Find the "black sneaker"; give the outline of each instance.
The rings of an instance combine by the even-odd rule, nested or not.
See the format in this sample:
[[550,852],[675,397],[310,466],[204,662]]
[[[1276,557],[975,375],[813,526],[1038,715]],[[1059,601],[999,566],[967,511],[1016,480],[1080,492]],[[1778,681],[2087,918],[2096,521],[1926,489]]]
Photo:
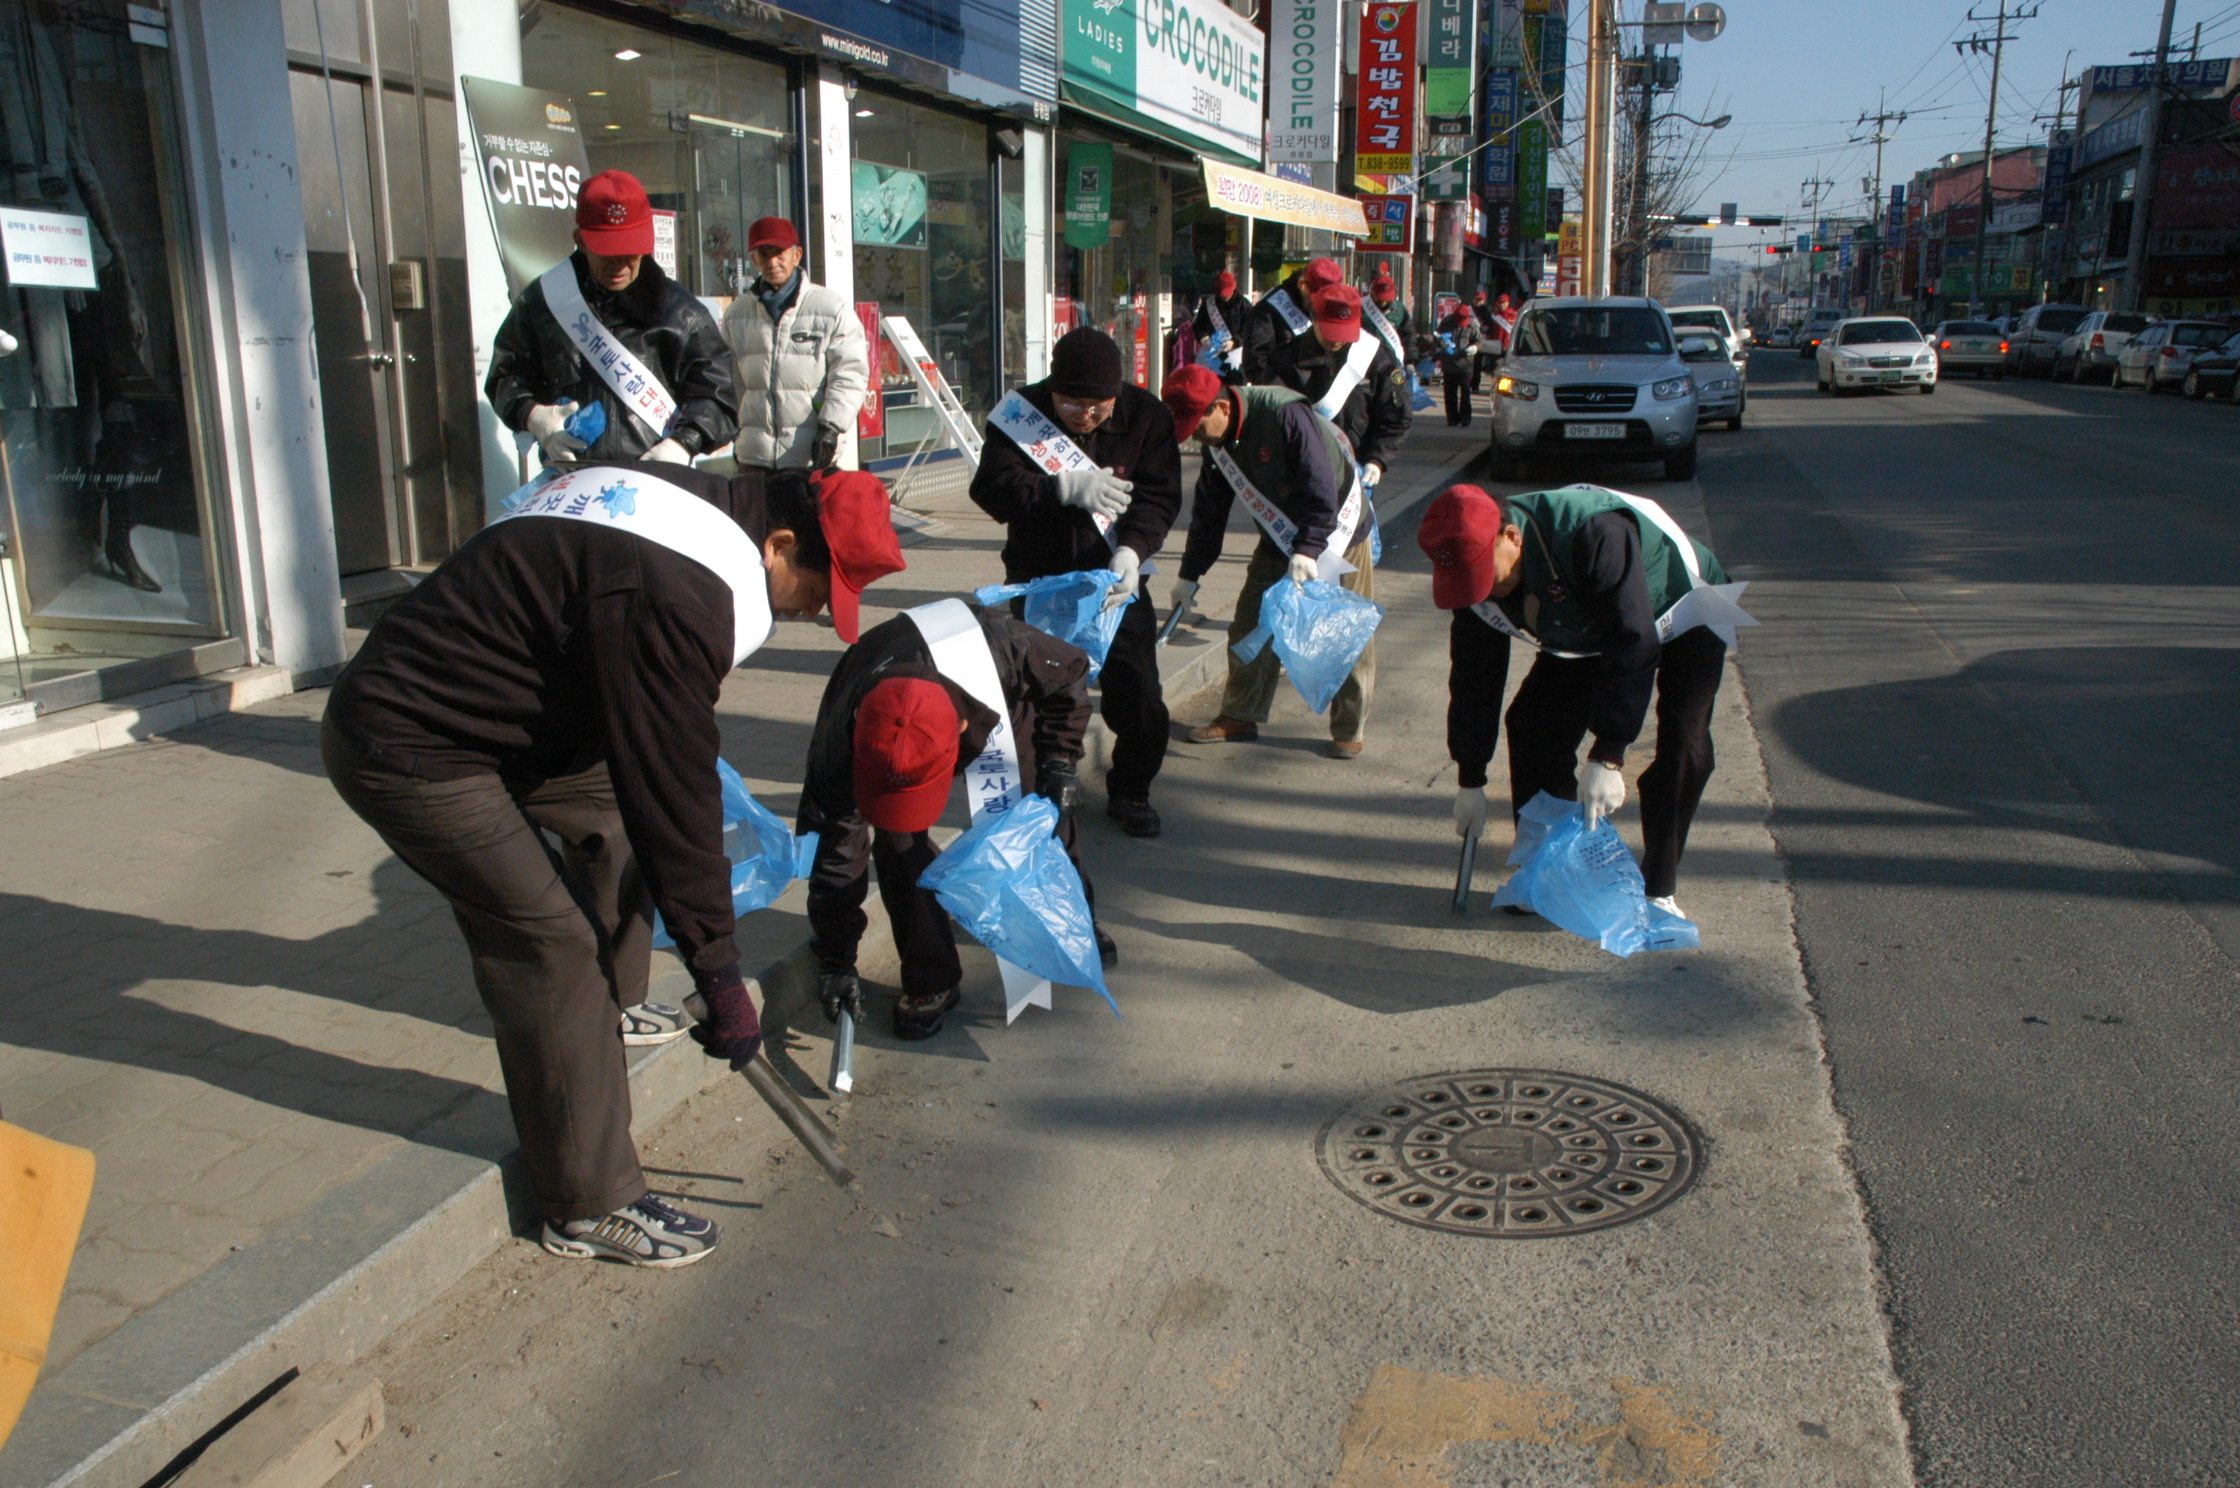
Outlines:
[[939,994],[928,998],[914,999],[906,994],[896,1001],[893,1028],[896,1037],[908,1041],[917,1041],[931,1038],[939,1032],[947,1013],[959,1005],[960,989],[954,986]]
[[1116,942],[1097,925],[1094,930],[1101,965],[1106,968],[1115,966],[1120,955]]
[[1107,815],[1119,824],[1125,834],[1139,838],[1157,837],[1162,832],[1161,816],[1150,805],[1146,796],[1134,795],[1108,794]]
[[671,1269],[690,1265],[710,1254],[720,1235],[714,1222],[678,1209],[650,1193],[629,1206],[597,1218],[544,1224],[542,1246],[557,1257],[585,1259],[605,1258],[648,1268]]

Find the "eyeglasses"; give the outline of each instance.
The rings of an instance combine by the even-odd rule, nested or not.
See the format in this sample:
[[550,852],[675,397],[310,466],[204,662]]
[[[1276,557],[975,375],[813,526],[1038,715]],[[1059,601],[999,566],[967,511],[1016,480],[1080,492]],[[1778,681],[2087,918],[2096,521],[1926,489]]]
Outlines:
[[1110,415],[1116,406],[1117,399],[1093,400],[1070,399],[1062,396],[1054,396],[1053,401],[1058,410],[1065,415],[1078,418],[1093,417],[1101,419]]

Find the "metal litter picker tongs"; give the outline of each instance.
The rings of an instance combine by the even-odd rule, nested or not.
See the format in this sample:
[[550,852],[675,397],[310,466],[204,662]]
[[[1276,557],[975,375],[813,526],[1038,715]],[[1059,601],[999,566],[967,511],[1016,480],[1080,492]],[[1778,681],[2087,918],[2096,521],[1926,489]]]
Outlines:
[[[837,1135],[798,1099],[761,1052],[741,1071],[750,1085],[840,1188],[851,1187],[858,1179],[840,1156]],[[695,1019],[705,1020],[707,1013],[705,1002],[696,992],[685,997],[685,1006]],[[759,1004],[761,997],[759,983],[749,977],[746,986]],[[852,1043],[852,1020],[844,1027]]]

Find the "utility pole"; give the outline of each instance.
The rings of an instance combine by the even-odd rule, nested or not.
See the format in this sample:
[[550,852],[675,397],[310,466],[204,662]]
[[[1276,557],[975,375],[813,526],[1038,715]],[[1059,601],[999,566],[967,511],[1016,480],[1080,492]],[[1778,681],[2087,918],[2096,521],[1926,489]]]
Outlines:
[[[1993,69],[1989,92],[1978,225],[1971,272],[1970,318],[1977,318],[1982,307],[1988,267],[1986,261],[1988,226],[1993,208],[1993,178],[1995,129],[2007,23],[2036,17],[2039,7],[2034,2],[2026,9],[2019,3],[2009,10],[2009,0],[1999,0],[1995,17],[1981,17],[1972,7],[1967,16],[1972,23],[1995,18],[1995,34],[1989,39],[1979,34],[1955,43],[1957,53],[1990,51],[1993,56]],[[2174,6],[2176,0],[2166,0],[2166,5]],[[2163,35],[2167,44],[2167,24]]]
[[2146,260],[2159,159],[2159,141],[2163,100],[2168,83],[2168,61],[2176,0],[2165,0],[2147,103],[2123,285],[2118,308],[2137,311],[2143,302]]
[[1618,41],[1615,0],[1590,0],[1582,198],[1582,292],[1588,296],[1606,296],[1610,291],[1611,251],[1614,225],[1615,105]]
[[[1817,209],[1827,192],[1834,184],[1831,179],[1814,177],[1800,182],[1800,205],[1808,221],[1813,222],[1813,237],[1815,246],[1819,245],[1820,224],[1817,218]],[[1816,304],[1818,300],[1818,277],[1812,269],[1812,260],[1807,256],[1803,270],[1809,301]]]
[[1638,59],[1640,95],[1634,130],[1633,186],[1629,225],[1633,248],[1629,292],[1646,297],[1648,293],[1647,263],[1653,226],[1650,219],[1651,163],[1655,100],[1654,79],[1655,63],[1653,51],[1645,45]]
[[1889,126],[1902,123],[1908,117],[1904,111],[1891,112],[1886,109],[1886,96],[1878,88],[1878,110],[1872,115],[1862,113],[1857,124],[1862,127],[1871,122],[1875,125],[1872,135],[1855,137],[1853,143],[1871,141],[1875,148],[1874,184],[1870,199],[1870,214],[1877,223],[1877,268],[1869,278],[1867,312],[1875,314],[1880,284],[1880,266],[1883,235],[1878,226],[1886,219],[1886,211],[1882,204],[1884,165],[1884,147],[1893,136],[1885,132]]

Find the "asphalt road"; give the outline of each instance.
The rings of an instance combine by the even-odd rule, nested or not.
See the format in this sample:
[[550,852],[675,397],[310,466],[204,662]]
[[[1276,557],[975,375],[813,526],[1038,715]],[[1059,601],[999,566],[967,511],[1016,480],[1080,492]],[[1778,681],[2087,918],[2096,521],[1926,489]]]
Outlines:
[[1766,626],[1748,637],[1744,659],[1776,809],[1771,828],[1793,872],[1799,935],[1878,1249],[1920,1479],[1932,1488],[2055,1488],[2240,1482],[2240,1338],[2233,1239],[2240,1226],[2240,1123],[2231,1094],[2240,986],[2240,545],[2231,522],[2240,480],[2240,407],[2038,382],[1948,382],[1934,395],[1816,395],[1809,361],[1772,351],[1754,357],[1748,430],[1708,438],[1701,470],[1715,545]]

